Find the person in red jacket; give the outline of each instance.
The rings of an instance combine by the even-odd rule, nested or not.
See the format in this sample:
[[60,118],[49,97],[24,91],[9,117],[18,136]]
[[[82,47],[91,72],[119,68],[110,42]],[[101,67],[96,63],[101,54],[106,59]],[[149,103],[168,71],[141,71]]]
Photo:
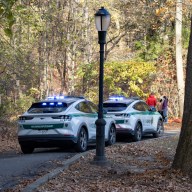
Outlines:
[[154,95],[154,93],[151,93],[147,99],[146,102],[151,108],[155,108],[157,103],[157,101]]

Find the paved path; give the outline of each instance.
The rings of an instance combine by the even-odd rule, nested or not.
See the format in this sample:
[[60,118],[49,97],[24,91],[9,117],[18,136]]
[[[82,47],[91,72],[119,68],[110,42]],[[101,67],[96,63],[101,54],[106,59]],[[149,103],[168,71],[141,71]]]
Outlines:
[[59,151],[49,150],[51,151],[46,151],[38,152],[26,155],[21,154],[19,155],[11,155],[5,156],[7,155],[0,156],[0,191],[3,190],[8,189],[13,187],[23,180],[35,178],[38,175],[44,175],[58,167],[63,166],[62,162],[72,157],[77,154],[76,153]]

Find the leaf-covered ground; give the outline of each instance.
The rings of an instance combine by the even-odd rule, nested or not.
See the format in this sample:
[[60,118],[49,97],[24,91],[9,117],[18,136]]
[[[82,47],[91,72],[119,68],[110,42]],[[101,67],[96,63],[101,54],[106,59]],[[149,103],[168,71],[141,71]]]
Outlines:
[[80,159],[77,163],[73,164],[69,169],[63,172],[57,177],[51,180],[43,186],[36,190],[37,192],[52,191],[83,192],[97,192],[101,191],[108,192],[149,192],[167,191],[172,192],[187,192],[192,191],[192,181],[188,177],[183,175],[178,171],[172,170],[171,166],[178,140],[177,136],[169,138],[160,138],[153,140],[142,141],[135,143],[119,145],[120,144],[107,148],[106,149],[106,156],[109,163],[105,166],[101,166],[95,165],[93,160],[96,152],[90,152],[88,156]]
[[[172,170],[171,166],[174,156],[178,140],[178,135],[177,137],[165,138],[160,138],[153,140],[141,141],[141,142],[117,145],[106,148],[107,165],[103,167],[101,166],[95,165],[93,160],[96,152],[90,152],[88,156],[82,157],[79,161],[63,172],[58,176],[36,190],[37,192],[50,191],[85,192],[100,192],[98,191],[111,192],[153,192],[164,191],[187,192],[192,191],[192,183],[191,179],[183,175],[178,171]],[[165,126],[165,130],[172,130],[179,129],[181,125],[173,122]]]

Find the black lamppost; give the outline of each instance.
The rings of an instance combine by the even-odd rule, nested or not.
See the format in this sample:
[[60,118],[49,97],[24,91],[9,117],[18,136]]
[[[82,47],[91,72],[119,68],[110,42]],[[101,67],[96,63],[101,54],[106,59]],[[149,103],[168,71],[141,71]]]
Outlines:
[[98,36],[99,40],[98,42],[100,45],[100,62],[99,81],[99,105],[98,118],[95,123],[96,125],[96,155],[94,158],[94,162],[96,162],[98,164],[102,164],[106,162],[105,151],[105,125],[106,123],[104,119],[103,118],[103,83],[104,69],[103,71],[104,65],[104,44],[106,44],[106,36],[107,30],[109,26],[110,22],[110,15],[108,11],[102,7],[96,12],[95,17],[95,21],[96,27],[98,31]]

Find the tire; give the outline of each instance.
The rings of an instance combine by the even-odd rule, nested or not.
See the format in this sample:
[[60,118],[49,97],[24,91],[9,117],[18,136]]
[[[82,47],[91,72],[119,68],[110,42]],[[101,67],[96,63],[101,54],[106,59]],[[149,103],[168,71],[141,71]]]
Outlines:
[[164,128],[163,121],[162,120],[158,120],[157,129],[156,133],[153,133],[153,137],[155,138],[159,138],[158,137],[163,135],[164,133]]
[[142,137],[142,127],[141,123],[137,123],[137,125],[136,125],[133,137],[133,140],[137,142],[137,141],[141,141]]
[[109,129],[108,137],[108,141],[106,142],[106,146],[110,146],[114,144],[115,144],[116,140],[116,129],[114,125],[111,125]]
[[21,150],[24,154],[29,154],[33,153],[34,149],[35,148],[31,146],[21,145],[20,144]]
[[83,152],[87,150],[88,140],[88,136],[86,130],[83,128],[81,128],[78,135],[78,139],[76,145],[76,151],[79,152]]

